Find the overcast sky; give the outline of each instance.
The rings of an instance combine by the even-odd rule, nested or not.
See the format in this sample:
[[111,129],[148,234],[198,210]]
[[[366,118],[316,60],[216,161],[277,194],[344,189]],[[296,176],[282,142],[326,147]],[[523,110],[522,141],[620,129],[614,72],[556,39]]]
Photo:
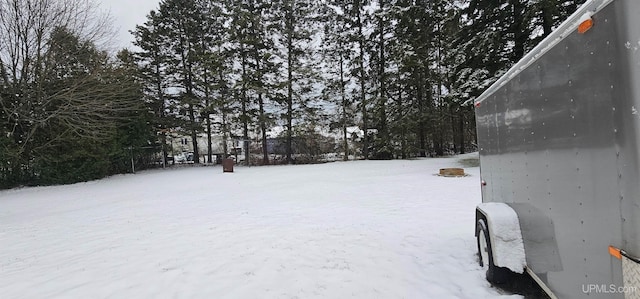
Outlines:
[[118,29],[118,34],[115,41],[117,48],[132,48],[132,44],[133,38],[129,31],[134,29],[135,25],[144,23],[146,19],[146,15],[152,10],[157,10],[160,0],[98,0],[103,9],[110,12],[114,20],[114,27]]

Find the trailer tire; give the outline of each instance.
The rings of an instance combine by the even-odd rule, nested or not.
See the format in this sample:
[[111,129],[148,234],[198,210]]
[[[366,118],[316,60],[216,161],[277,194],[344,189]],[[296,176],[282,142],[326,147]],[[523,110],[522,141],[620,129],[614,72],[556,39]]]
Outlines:
[[510,281],[513,274],[508,268],[500,267],[494,265],[492,248],[490,236],[485,219],[478,219],[476,230],[478,254],[479,265],[485,269],[486,269],[486,280],[494,284],[502,284]]

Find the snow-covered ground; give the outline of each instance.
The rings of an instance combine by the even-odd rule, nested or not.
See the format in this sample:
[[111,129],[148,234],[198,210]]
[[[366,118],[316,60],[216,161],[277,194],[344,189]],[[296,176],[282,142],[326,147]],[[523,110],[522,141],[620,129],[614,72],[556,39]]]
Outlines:
[[487,283],[477,262],[474,232],[474,208],[480,201],[478,168],[467,168],[468,178],[446,178],[433,175],[442,167],[459,167],[459,157],[405,161],[359,161],[297,166],[236,167],[236,172],[223,174],[220,167],[195,167],[117,176],[98,181],[65,186],[18,189],[0,192],[0,293],[2,298],[502,298],[511,296],[501,294]]

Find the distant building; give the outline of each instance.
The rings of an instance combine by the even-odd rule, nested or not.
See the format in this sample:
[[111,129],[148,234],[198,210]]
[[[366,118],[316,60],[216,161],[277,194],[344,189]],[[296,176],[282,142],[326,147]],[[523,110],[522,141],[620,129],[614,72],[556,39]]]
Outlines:
[[[186,155],[189,153],[193,153],[194,150],[191,136],[173,133],[167,137],[168,149],[168,156],[175,156]],[[197,136],[198,151],[201,161],[199,162],[206,162],[206,157],[208,153],[208,141],[206,133],[202,133]],[[212,147],[212,155],[222,155],[224,154],[222,137],[218,135],[214,135],[211,137]],[[228,154],[233,154],[234,142],[228,139],[227,144]]]

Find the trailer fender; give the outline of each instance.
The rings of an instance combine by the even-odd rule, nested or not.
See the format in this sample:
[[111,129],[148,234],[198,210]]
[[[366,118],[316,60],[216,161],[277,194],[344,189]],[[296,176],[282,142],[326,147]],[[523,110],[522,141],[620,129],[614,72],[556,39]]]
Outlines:
[[492,203],[483,203],[477,206],[477,215],[476,224],[481,219],[485,220],[488,229],[491,246],[492,259],[495,266],[507,268],[515,273],[523,273],[526,266],[526,258],[523,240],[517,213],[508,204],[491,202]]

